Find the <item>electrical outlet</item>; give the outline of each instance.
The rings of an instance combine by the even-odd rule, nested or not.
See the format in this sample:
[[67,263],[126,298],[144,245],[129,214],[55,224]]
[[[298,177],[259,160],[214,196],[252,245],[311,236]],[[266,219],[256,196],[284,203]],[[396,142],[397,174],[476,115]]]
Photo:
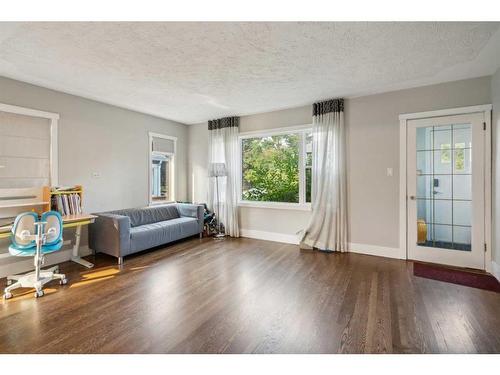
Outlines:
[[100,172],[92,172],[92,178],[100,178],[101,176]]

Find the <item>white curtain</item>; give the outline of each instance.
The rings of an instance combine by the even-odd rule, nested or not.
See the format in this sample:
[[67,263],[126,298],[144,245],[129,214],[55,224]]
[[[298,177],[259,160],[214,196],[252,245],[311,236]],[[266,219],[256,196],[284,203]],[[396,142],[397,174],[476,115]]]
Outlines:
[[[233,117],[209,121],[209,146],[208,163],[225,163],[227,172],[227,177],[218,177],[218,183],[220,206],[220,220],[224,226],[226,234],[232,237],[239,237],[238,213],[237,208],[238,191],[237,190],[238,162],[239,158],[238,153],[238,148],[239,118]],[[209,177],[208,207],[214,212],[217,204],[217,195],[216,178]]]
[[345,135],[344,124],[343,98],[314,104],[313,111],[313,152],[312,175],[312,213],[310,222],[302,237],[302,244],[325,251],[347,251],[347,220]]

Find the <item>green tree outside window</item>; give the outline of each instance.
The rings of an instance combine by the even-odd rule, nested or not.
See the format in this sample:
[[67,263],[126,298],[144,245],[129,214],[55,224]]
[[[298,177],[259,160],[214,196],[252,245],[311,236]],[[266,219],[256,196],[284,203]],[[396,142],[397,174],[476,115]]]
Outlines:
[[242,196],[243,200],[256,201],[282,202],[295,203],[299,203],[299,146],[300,138],[298,134],[285,134],[265,137],[242,139]]

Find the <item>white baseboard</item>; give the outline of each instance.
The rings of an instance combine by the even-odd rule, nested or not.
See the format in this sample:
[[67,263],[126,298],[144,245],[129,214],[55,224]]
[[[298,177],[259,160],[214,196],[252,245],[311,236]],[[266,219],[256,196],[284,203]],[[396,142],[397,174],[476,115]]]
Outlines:
[[[0,279],[9,275],[13,275],[30,271],[34,269],[33,261],[33,257],[27,257],[20,261],[13,261],[12,263],[2,264],[0,266]],[[45,261],[44,267],[45,267],[61,263],[67,261],[71,259],[72,252],[72,248],[70,248],[55,252],[47,255]],[[93,252],[86,246],[80,246],[79,250],[79,254],[82,256],[90,255]]]
[[[381,246],[353,243],[349,243],[349,251],[355,253],[399,259],[406,259],[406,253],[402,252],[399,248],[394,248]],[[286,243],[293,244],[299,244],[300,235],[295,235],[246,229],[240,229],[240,233],[241,237]]]
[[500,280],[500,264],[496,263],[495,261],[491,261],[491,273],[499,282]]
[[278,233],[276,232],[271,232],[254,230],[244,229],[240,229],[240,233],[241,237],[243,237],[264,240],[278,242],[293,244],[299,244],[299,235]]
[[379,256],[398,259],[406,259],[406,253],[398,248],[387,247],[383,246],[363,244],[353,243],[349,243],[349,252],[357,253],[361,254]]

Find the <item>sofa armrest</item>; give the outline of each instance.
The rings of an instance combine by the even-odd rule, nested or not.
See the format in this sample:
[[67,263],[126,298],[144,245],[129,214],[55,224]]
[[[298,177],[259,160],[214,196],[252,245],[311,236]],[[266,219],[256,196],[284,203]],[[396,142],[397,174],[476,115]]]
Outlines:
[[177,208],[181,217],[192,217],[197,219],[199,226],[199,233],[203,232],[204,218],[204,205],[193,204],[181,203],[177,203]]
[[130,218],[127,216],[103,213],[98,213],[94,223],[89,226],[89,245],[93,250],[111,255],[116,257],[120,257],[126,255],[130,249]]

